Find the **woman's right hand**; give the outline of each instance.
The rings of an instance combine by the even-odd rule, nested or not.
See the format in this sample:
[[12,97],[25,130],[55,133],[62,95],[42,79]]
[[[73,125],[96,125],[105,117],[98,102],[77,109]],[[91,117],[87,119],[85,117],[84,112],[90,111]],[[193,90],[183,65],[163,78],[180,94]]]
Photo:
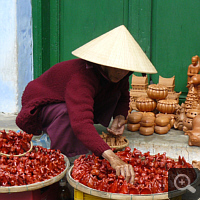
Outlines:
[[117,176],[122,175],[124,176],[126,181],[133,184],[134,183],[135,175],[132,165],[126,163],[119,158],[113,151],[109,149],[109,150],[104,151],[102,155],[104,159],[105,158],[110,163],[111,167],[115,169],[116,170],[116,174]]

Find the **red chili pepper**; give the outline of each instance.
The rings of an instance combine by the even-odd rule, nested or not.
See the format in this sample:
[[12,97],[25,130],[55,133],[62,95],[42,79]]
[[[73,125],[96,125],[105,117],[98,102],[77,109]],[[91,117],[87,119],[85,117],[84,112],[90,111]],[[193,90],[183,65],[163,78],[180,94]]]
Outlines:
[[118,184],[117,180],[114,180],[114,181],[110,186],[108,190],[108,192],[115,193],[119,192],[118,191]]
[[126,181],[124,181],[119,191],[119,193],[126,194],[128,194],[128,185]]
[[140,192],[140,194],[152,194],[152,191],[147,187],[143,188]]
[[129,194],[140,194],[140,192],[138,188],[134,186],[130,186],[129,189]]

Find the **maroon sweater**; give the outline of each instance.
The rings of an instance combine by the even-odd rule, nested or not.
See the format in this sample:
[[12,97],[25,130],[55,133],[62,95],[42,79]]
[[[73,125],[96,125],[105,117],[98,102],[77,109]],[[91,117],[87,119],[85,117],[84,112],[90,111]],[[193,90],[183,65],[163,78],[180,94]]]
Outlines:
[[93,125],[95,123],[99,123],[106,127],[109,125],[111,118],[119,115],[123,115],[126,117],[128,113],[129,103],[129,76],[130,74],[117,83],[113,83],[105,77],[96,65],[92,65],[86,61],[81,59],[74,59],[56,64],[36,79],[30,82],[25,89],[22,98],[22,108],[16,119],[16,123],[20,128],[28,133],[32,133],[35,134],[41,127],[41,123],[38,116],[41,107],[50,103],[54,103],[65,102],[68,110],[71,126],[77,138],[89,149],[97,155],[101,155],[106,150],[110,148],[101,138]]

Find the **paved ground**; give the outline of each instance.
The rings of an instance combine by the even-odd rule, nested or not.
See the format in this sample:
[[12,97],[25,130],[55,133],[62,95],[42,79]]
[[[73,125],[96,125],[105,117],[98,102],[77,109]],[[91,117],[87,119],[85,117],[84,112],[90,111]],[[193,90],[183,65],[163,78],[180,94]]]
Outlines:
[[[155,133],[153,135],[149,136],[144,136],[139,134],[139,132],[131,132],[127,130],[124,131],[124,135],[129,141],[129,145],[133,150],[133,148],[137,148],[143,152],[149,151],[153,154],[165,152],[167,153],[167,156],[174,158],[178,158],[179,155],[184,156],[187,161],[191,163],[193,159],[194,160],[199,160],[200,162],[200,147],[193,146],[189,146],[188,143],[188,136],[184,135],[184,133],[185,132],[172,129],[168,132],[169,133],[163,135],[159,135]],[[16,131],[20,129],[16,126],[15,121],[16,115],[14,114],[10,114],[0,113],[0,130],[4,129],[7,130],[14,130]],[[184,195],[183,196],[183,200],[197,200],[200,196],[200,187],[198,187],[198,192],[193,195],[189,192],[188,192]],[[102,131],[106,132],[106,129],[100,125],[96,125],[96,128],[99,133],[102,133]]]
[[8,129],[13,130],[15,131],[19,129],[15,123],[16,115],[14,114],[0,113],[0,130],[4,129],[6,130],[10,130]]

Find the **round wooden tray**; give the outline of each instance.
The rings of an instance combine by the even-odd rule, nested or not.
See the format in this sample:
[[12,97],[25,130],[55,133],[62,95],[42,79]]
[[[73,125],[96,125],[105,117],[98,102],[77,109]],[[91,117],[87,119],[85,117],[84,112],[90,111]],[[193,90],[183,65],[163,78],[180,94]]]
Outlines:
[[[23,153],[24,154],[14,155],[13,156],[21,157],[24,156],[27,152],[31,152],[33,147],[33,145],[32,141],[30,141],[30,145],[31,145],[29,150],[28,151]],[[8,157],[12,156],[9,154],[5,154],[0,152],[0,155],[4,155]]]
[[121,150],[129,145],[129,140],[125,138],[126,143],[122,145],[118,146],[109,146],[115,150],[113,151],[117,151]]
[[[160,200],[169,199],[169,194],[170,196],[170,198],[177,197],[185,193],[187,191],[185,190],[176,190],[168,192],[162,193],[157,193],[149,195],[139,195],[125,194],[115,193],[105,192],[90,188],[73,179],[71,176],[71,171],[72,173],[73,166],[71,166],[68,171],[67,174],[67,179],[70,185],[77,190],[78,190],[84,193],[102,198],[110,199],[123,200]],[[199,179],[198,176],[197,179],[190,185],[194,185],[198,183]]]
[[17,186],[9,186],[11,187],[4,186],[0,186],[0,193],[14,193],[18,192],[31,191],[39,189],[47,186],[52,185],[52,184],[57,182],[64,177],[67,172],[68,169],[70,165],[68,158],[64,155],[65,164],[66,166],[65,170],[58,175],[48,180],[27,185]]

